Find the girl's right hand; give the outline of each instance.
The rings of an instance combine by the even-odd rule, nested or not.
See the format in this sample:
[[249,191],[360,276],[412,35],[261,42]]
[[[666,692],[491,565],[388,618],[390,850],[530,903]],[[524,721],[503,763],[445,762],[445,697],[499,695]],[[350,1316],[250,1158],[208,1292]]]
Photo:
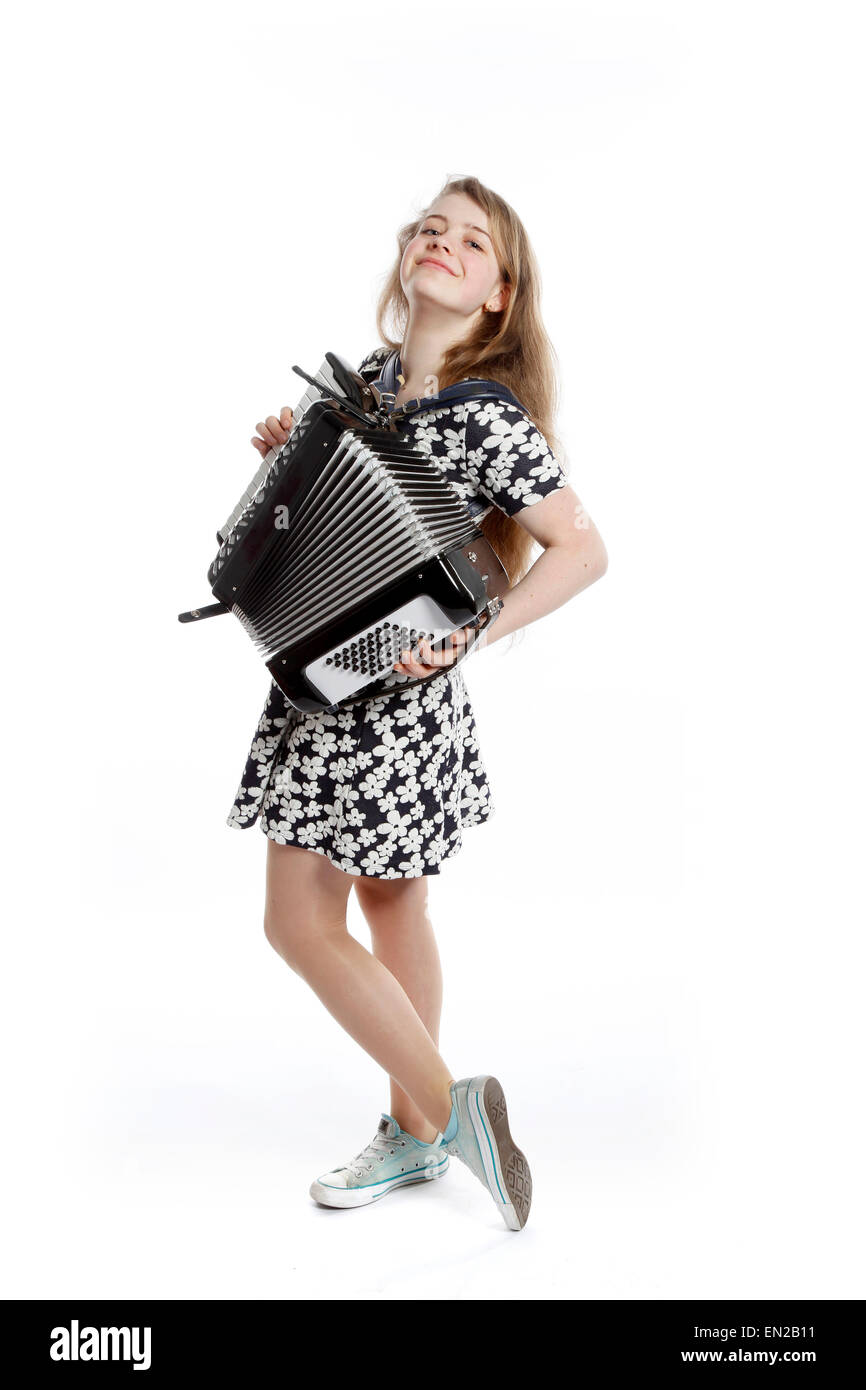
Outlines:
[[291,408],[285,406],[281,411],[279,419],[275,416],[269,416],[265,422],[259,422],[256,427],[261,437],[252,437],[251,442],[263,459],[273,447],[279,447],[287,441],[293,424],[293,412]]

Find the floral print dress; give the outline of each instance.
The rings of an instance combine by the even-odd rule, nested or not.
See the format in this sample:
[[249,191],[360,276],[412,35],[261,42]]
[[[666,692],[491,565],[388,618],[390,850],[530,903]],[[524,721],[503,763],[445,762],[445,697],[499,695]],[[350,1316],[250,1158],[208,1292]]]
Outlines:
[[[464,673],[471,656],[457,668],[403,690],[409,676],[392,671],[384,693],[325,712],[297,712],[272,680],[227,825],[247,829],[258,821],[266,835],[280,844],[295,844],[325,856],[346,873],[387,879],[439,874],[441,863],[460,849],[465,829],[490,819],[494,808]],[[504,401],[469,400],[416,411],[400,427],[434,459],[467,504],[496,505],[512,516],[565,485],[566,477],[542,435],[522,409]],[[364,359],[357,371],[369,382],[376,382],[390,350],[380,346]]]

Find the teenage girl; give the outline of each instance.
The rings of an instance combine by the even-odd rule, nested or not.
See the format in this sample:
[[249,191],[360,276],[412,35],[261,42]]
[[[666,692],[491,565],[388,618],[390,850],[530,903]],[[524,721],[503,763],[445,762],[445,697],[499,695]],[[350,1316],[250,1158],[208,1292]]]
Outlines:
[[[488,1074],[456,1081],[437,1047],[442,995],[442,970],[427,906],[427,879],[461,848],[464,828],[484,822],[494,809],[464,676],[465,662],[449,671],[467,639],[468,629],[453,635],[451,651],[435,652],[423,642],[396,663],[385,693],[324,714],[296,712],[273,681],[227,824],[245,828],[259,821],[268,838],[265,933],[272,946],[390,1078],[390,1111],[382,1114],[375,1137],[354,1159],[313,1181],[310,1196],[324,1205],[346,1207],[366,1204],[407,1183],[442,1177],[452,1154],[464,1162],[490,1192],[509,1229],[522,1229],[530,1208],[531,1180],[527,1159],[511,1138],[501,1084]],[[475,513],[512,579],[502,611],[474,649],[497,642],[558,608],[606,573],[607,555],[599,533],[570,486],[551,446],[556,382],[553,351],[541,320],[537,263],[521,222],[508,203],[473,177],[448,181],[425,212],[398,232],[399,254],[378,304],[377,326],[382,343],[357,368],[380,397],[387,364],[399,383],[394,407],[421,397],[431,399],[400,425],[437,463]],[[516,399],[435,403],[439,390],[471,377],[502,382]],[[262,456],[288,439],[293,412],[286,408],[259,423],[252,442]],[[371,933],[371,953],[347,929],[347,901],[353,887]],[[388,321],[397,324],[397,341],[388,336]],[[529,567],[534,541],[543,551]],[[411,676],[431,678],[404,689]]]

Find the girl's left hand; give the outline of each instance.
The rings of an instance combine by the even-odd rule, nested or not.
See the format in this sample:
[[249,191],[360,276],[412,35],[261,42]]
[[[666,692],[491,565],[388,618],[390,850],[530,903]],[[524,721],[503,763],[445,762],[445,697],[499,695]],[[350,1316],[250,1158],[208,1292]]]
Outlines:
[[416,677],[426,676],[451,666],[460,654],[476,630],[472,626],[457,630],[450,635],[451,647],[434,653],[427,639],[422,639],[417,645],[420,660],[412,660],[409,649],[401,652],[401,660],[394,665],[394,670]]

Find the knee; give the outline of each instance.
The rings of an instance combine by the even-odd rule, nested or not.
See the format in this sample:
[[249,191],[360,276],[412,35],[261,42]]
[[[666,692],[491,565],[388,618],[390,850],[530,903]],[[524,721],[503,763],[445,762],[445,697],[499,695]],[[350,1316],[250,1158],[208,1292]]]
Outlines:
[[295,972],[309,978],[325,948],[340,945],[346,934],[346,904],[352,880],[325,858],[297,845],[279,845],[269,839],[263,928],[266,940]]
[[369,877],[357,878],[355,885],[356,896],[371,929],[387,929],[397,924],[407,924],[425,914],[427,907],[427,880],[422,876],[417,878],[386,880]]
[[291,969],[300,975],[304,974],[305,963],[308,958],[310,949],[309,934],[299,915],[285,908],[277,910],[269,906],[264,913],[264,931],[266,940]]

